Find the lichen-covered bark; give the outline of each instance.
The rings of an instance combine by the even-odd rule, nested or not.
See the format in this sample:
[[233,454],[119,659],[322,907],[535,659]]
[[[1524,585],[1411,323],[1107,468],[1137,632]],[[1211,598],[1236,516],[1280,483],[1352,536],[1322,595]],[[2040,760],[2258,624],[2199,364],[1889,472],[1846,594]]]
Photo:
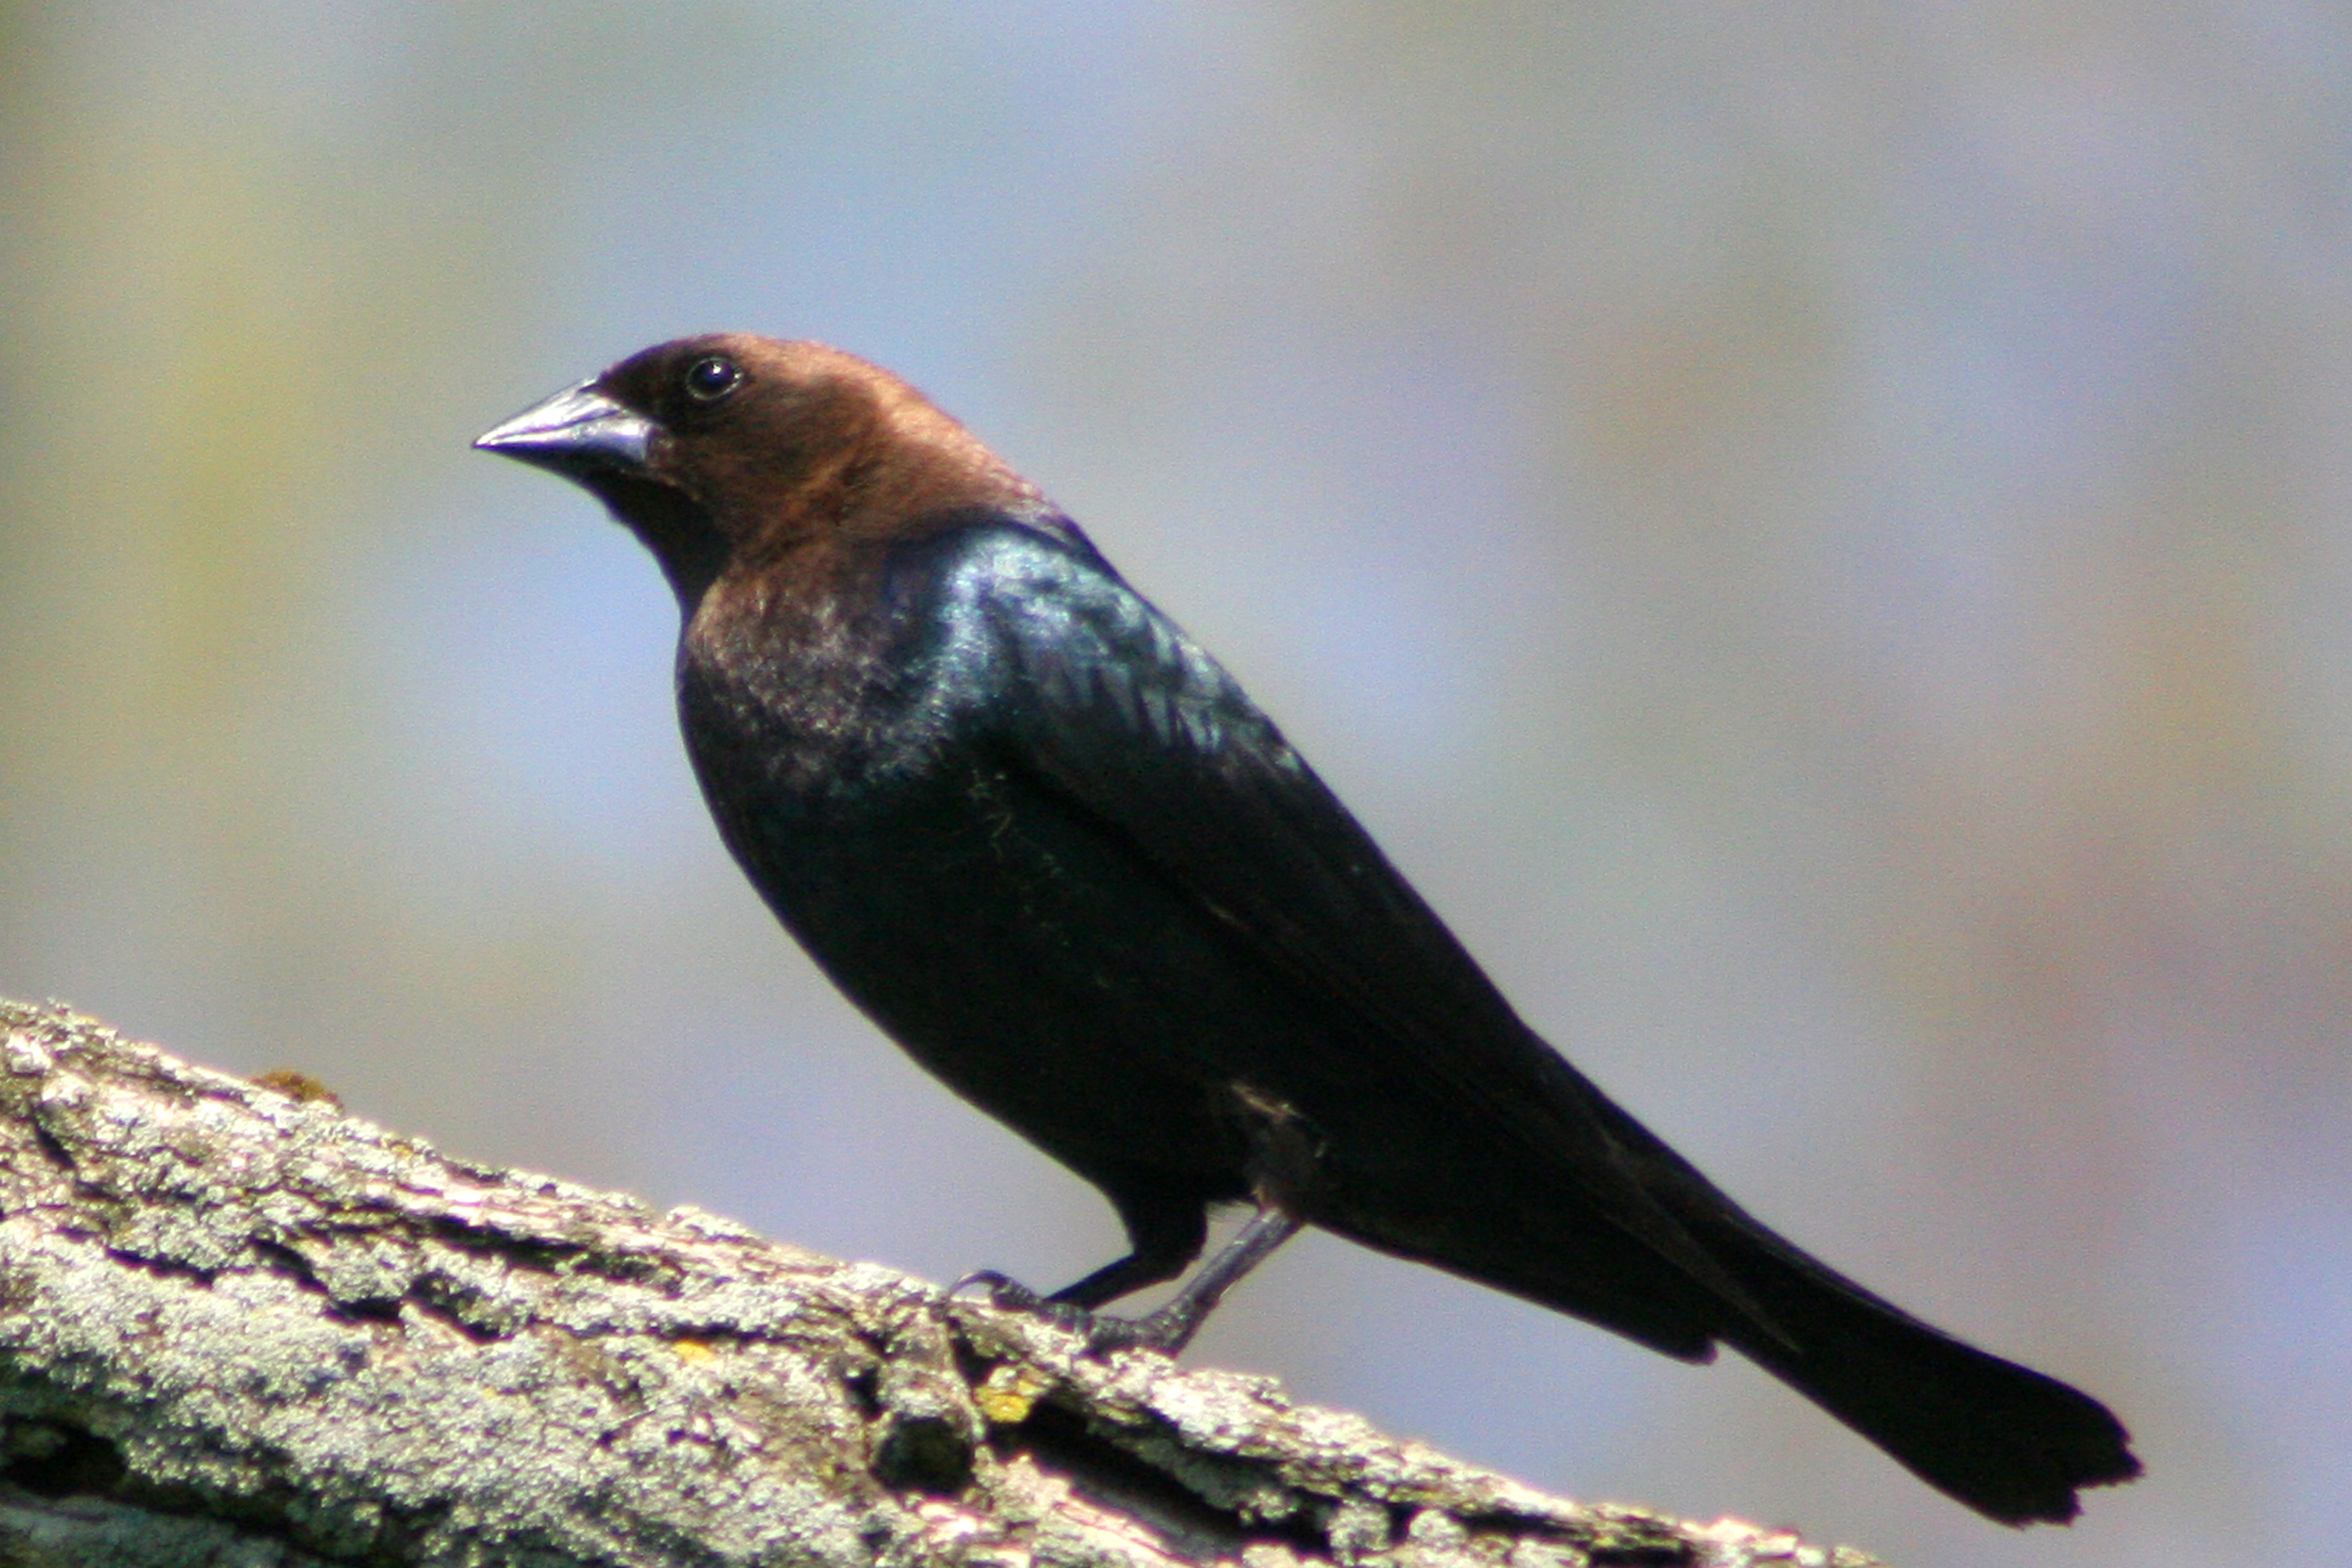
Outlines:
[[1086,1358],[1074,1336],[872,1266],[835,1263],[688,1209],[667,1213],[541,1176],[478,1168],[347,1116],[297,1079],[269,1088],[191,1067],[64,1011],[0,1001],[0,1566],[309,1568],[326,1563],[488,1565],[1150,1564],[1221,1562],[1275,1568],[1325,1562],[1402,1568],[1579,1568],[1587,1563],[1862,1565],[1869,1560],[1728,1521],[1702,1528],[1631,1510],[1573,1505],[1379,1434],[1356,1417],[1293,1405],[1267,1380],[1177,1368],[1155,1353]]

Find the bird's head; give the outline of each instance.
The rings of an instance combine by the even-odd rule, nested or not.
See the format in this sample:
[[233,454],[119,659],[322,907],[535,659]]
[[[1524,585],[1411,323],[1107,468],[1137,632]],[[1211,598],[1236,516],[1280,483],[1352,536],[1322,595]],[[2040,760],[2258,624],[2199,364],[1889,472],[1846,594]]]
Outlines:
[[981,442],[898,377],[853,355],[820,344],[723,332],[683,339],[651,347],[510,418],[479,437],[475,446],[563,474],[593,491],[655,552],[688,613],[713,582],[732,568],[763,566],[812,542],[901,537],[978,506],[1031,506],[1042,498]]

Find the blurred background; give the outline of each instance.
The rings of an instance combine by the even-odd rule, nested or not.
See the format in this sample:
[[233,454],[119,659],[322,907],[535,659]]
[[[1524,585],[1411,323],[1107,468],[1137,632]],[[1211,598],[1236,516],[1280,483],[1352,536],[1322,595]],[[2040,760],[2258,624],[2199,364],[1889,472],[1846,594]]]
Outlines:
[[1914,1567],[2322,1560],[2352,1477],[2352,10],[2315,0],[1517,3],[266,4],[0,6],[0,994],[59,996],[200,1060],[316,1072],[363,1112],[458,1152],[719,1210],[803,1244],[946,1279],[987,1265],[1050,1288],[1112,1257],[1119,1237],[1092,1193],[924,1079],[818,980],[723,857],[683,763],[667,703],[675,611],[649,558],[573,488],[466,447],[492,421],[655,339],[719,326],[826,339],[905,373],[1057,496],[1126,573],[1234,667],[1550,1038],[1745,1202],[1808,1247],[1941,1325],[2096,1391],[2129,1420],[2151,1474],[2067,1531],[2012,1535],[1944,1501],[1741,1362],[1695,1370],[1444,1277],[1309,1237],[1250,1282],[1193,1352],[1569,1493],[1794,1524]]

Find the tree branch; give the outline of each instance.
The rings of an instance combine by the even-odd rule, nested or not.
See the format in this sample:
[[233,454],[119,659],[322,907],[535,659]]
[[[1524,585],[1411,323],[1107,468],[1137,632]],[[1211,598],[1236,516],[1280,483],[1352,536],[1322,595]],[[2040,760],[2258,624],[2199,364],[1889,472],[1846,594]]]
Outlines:
[[1729,1521],[1701,1527],[1632,1509],[1575,1505],[1380,1434],[1355,1416],[1292,1405],[1269,1380],[1176,1367],[1150,1352],[1087,1359],[1074,1336],[1026,1317],[961,1300],[877,1266],[832,1262],[687,1208],[667,1214],[550,1178],[472,1166],[345,1115],[324,1092],[288,1074],[270,1088],[189,1066],[62,1009],[0,1001],[0,1563],[26,1568],[373,1565],[1040,1564],[1584,1568],[1610,1564],[1865,1566],[1871,1559]]

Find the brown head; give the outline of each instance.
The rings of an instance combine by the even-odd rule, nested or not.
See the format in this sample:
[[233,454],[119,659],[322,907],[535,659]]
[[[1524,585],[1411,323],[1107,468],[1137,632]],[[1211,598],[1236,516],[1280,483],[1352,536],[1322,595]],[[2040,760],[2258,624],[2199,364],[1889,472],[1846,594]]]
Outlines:
[[1043,497],[971,435],[904,381],[868,362],[821,344],[726,332],[682,339],[647,349],[496,426],[474,444],[567,476],[596,493],[656,554],[688,615],[712,582],[730,570],[769,565],[799,548],[826,541],[876,541],[910,535],[980,507],[1037,508]]

